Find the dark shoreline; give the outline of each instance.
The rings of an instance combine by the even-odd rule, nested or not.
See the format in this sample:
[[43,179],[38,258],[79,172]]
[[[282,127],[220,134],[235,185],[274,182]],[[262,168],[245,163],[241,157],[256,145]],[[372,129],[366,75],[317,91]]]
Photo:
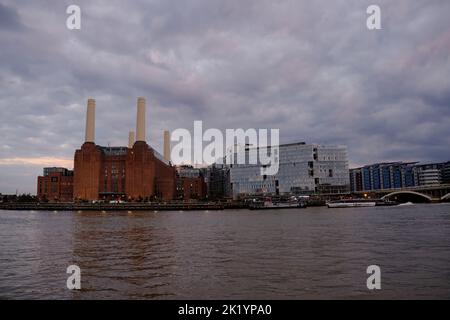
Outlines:
[[[249,209],[249,205],[242,202],[210,203],[195,202],[193,203],[120,203],[116,204],[104,203],[29,203],[10,202],[6,203],[0,203],[0,210],[25,210],[48,211],[172,211],[207,210],[245,209]],[[308,206],[325,206],[325,201],[313,201],[308,202]]]
[[232,208],[236,209],[241,208],[246,208],[246,206],[240,205],[226,205],[215,203],[127,203],[119,204],[99,203],[95,204],[87,203],[4,203],[0,205],[0,210],[28,210],[51,211],[141,211],[145,210],[152,211],[166,211],[189,210],[222,210],[226,208]]
[[[0,210],[47,211],[183,211],[206,210],[246,209],[250,209],[247,203],[237,201],[235,202],[195,202],[187,203],[179,202],[159,203],[155,202],[151,203],[142,202],[126,203],[40,203],[12,202],[0,203]],[[307,207],[319,207],[326,206],[326,200],[311,200],[307,202]],[[377,206],[385,206],[390,204],[377,203]]]

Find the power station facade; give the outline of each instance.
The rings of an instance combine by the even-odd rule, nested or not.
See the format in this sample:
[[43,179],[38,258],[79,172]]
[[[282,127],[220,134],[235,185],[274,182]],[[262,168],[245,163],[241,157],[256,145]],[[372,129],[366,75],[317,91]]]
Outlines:
[[[146,143],[146,125],[145,121],[146,105],[145,98],[140,97],[137,101],[136,136],[136,140],[134,141],[135,132],[130,132],[128,147],[108,147],[95,145],[95,99],[89,99],[87,106],[85,141],[80,149],[76,150],[74,157],[73,196],[74,201],[113,199],[128,201],[150,200],[154,199],[169,200],[174,199],[176,191],[176,169],[169,161],[169,154],[162,156]],[[164,153],[169,152],[169,135],[164,133]]]

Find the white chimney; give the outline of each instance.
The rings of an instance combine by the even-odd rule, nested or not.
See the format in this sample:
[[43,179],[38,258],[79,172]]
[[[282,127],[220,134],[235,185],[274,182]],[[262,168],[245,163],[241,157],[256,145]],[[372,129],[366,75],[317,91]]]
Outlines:
[[165,130],[164,133],[164,145],[163,156],[166,161],[170,161],[170,132],[167,130]]
[[136,133],[136,141],[146,141],[145,134],[145,106],[146,102],[144,97],[139,97],[137,101],[137,112]]
[[85,142],[90,142],[94,143],[95,137],[95,100],[91,98],[88,99],[87,108],[86,121],[85,138]]
[[129,134],[128,143],[128,147],[131,149],[132,148],[135,141],[135,133],[134,131],[130,131]]

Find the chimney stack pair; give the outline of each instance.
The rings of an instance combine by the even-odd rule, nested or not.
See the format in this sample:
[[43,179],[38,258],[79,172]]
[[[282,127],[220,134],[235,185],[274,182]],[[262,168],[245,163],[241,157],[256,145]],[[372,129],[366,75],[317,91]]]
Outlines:
[[[146,141],[146,132],[145,134],[146,127],[145,123],[146,111],[146,101],[144,97],[139,97],[137,100],[137,108],[136,131],[136,141]],[[95,139],[95,108],[96,104],[94,99],[90,98],[89,97],[87,105],[86,125],[85,134],[85,142],[94,143]],[[169,131],[164,131],[164,158],[166,161],[170,161],[170,135]],[[132,130],[129,134],[129,138],[128,145],[131,149],[135,141],[135,135]]]
[[[94,99],[90,98],[89,97],[87,105],[86,123],[85,136],[85,142],[89,142],[94,143],[95,139],[95,108],[96,104]],[[146,105],[145,98],[139,96],[137,106],[136,137],[136,141],[146,141],[145,136],[145,111]],[[129,139],[129,143],[132,141],[134,144],[134,132],[130,132]]]

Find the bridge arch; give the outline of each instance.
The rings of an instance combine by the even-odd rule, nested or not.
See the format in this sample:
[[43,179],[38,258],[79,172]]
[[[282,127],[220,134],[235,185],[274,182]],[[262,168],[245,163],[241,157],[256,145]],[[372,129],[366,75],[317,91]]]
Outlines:
[[[418,192],[412,191],[396,191],[386,195],[381,198],[383,200],[387,198],[389,198],[396,195],[402,195],[406,194],[418,196],[424,198],[429,201],[431,202],[432,201],[432,197]],[[447,196],[449,196],[450,197],[449,193]]]
[[445,195],[440,199],[443,200],[450,199],[450,193],[449,193]]

